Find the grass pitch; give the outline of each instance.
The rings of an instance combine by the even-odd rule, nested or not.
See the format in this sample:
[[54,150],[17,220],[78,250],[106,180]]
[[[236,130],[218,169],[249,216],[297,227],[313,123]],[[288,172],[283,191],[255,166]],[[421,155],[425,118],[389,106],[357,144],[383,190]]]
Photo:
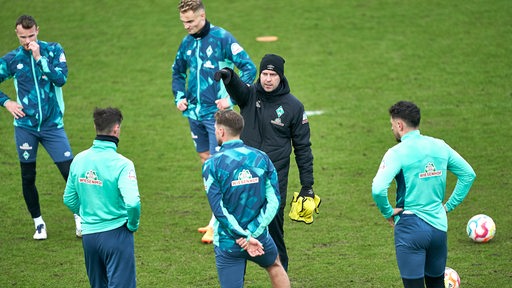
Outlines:
[[[331,0],[235,1],[205,1],[208,20],[232,32],[256,63],[267,53],[281,54],[286,60],[285,74],[289,80],[293,94],[303,101],[307,110],[325,112],[310,117],[315,168],[315,191],[324,201],[313,225],[285,222],[285,230],[290,256],[289,274],[293,287],[402,287],[395,259],[392,230],[381,216],[371,197],[371,181],[387,148],[395,144],[389,127],[387,107],[401,99],[415,101],[423,111],[422,133],[444,139],[471,163],[477,174],[477,179],[465,202],[449,215],[449,265],[459,273],[462,287],[507,287],[511,280],[512,217],[509,212],[510,167],[512,135],[511,113],[512,39],[512,2],[507,0],[427,1],[337,1]],[[75,154],[91,146],[94,131],[91,114],[95,106],[118,106],[125,116],[119,151],[135,162],[142,199],[141,226],[135,237],[138,287],[218,287],[212,247],[201,243],[196,228],[207,223],[210,214],[200,174],[200,164],[190,139],[187,123],[171,102],[171,65],[178,46],[185,33],[176,11],[177,1],[0,1],[0,55],[17,47],[14,23],[19,14],[33,14],[40,26],[39,40],[60,42],[65,49],[69,67],[69,80],[64,89],[66,105],[66,129]],[[13,139],[12,117],[0,108],[0,177],[2,181],[0,204],[0,287],[88,287],[80,240],[75,238],[73,216],[62,203],[64,184],[58,171],[42,148],[38,159],[38,185],[43,214],[48,227],[49,239],[41,242],[32,241],[33,225],[22,198],[19,170]],[[465,232],[467,220],[480,212],[493,217],[497,227],[495,239],[486,244],[473,244]],[[249,263],[245,287],[269,287],[266,272]],[[290,174],[290,193],[299,188],[297,170],[293,165]],[[279,41],[267,43],[254,41],[260,35],[278,35]],[[0,89],[13,97],[12,80],[0,84]],[[450,192],[454,184],[454,177],[449,177]]]

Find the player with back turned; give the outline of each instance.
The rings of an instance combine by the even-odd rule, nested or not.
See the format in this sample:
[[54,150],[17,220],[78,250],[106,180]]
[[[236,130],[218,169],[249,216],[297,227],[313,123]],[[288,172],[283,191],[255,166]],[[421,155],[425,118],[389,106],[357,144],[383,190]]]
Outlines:
[[[412,102],[400,101],[389,108],[391,127],[398,144],[388,150],[385,154],[372,184],[372,192],[373,198],[384,217],[394,229],[396,256],[404,288],[423,288],[425,284],[429,288],[439,288],[444,287],[444,274],[447,257],[447,231],[448,227],[447,214],[457,207],[461,203],[468,193],[476,176],[471,166],[458,153],[442,140],[422,135],[419,130],[420,118],[420,109]],[[452,172],[457,178],[457,182],[453,191],[447,202],[443,205],[446,187],[446,180],[448,171]],[[391,207],[388,197],[388,188],[394,179],[396,183],[396,208]]]
[[273,287],[288,288],[290,284],[287,274],[279,260],[277,248],[272,238],[269,234],[267,226],[272,220],[279,209],[280,197],[277,174],[274,166],[267,155],[259,150],[244,144],[240,137],[244,124],[243,116],[232,110],[220,110],[215,115],[215,131],[220,147],[220,151],[207,160],[203,166],[203,177],[208,200],[216,219],[215,226],[214,251],[219,280],[222,288],[234,288],[243,287],[247,260],[251,261],[266,269],[269,275]]
[[248,145],[261,150],[268,154],[276,168],[278,175],[280,192],[282,201],[279,211],[269,227],[270,233],[278,248],[281,262],[286,271],[288,267],[288,254],[284,239],[284,209],[286,204],[288,179],[292,149],[293,150],[299,174],[301,186],[299,197],[312,201],[316,198],[312,187],[314,183],[313,170],[313,156],[311,148],[309,122],[303,105],[290,91],[290,87],[284,73],[284,67],[285,61],[280,55],[268,54],[261,59],[259,78],[254,85],[246,85],[232,69],[226,68],[219,70],[216,74],[215,79],[224,83],[229,94],[235,101],[240,108],[240,112],[246,124],[240,138]]

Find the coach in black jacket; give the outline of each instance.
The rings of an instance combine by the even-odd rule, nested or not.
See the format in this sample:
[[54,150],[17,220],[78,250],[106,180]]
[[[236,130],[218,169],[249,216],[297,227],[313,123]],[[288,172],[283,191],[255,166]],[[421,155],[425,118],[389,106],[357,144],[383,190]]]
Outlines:
[[239,107],[245,123],[241,138],[245,144],[261,150],[268,154],[278,172],[279,186],[281,198],[281,204],[279,212],[269,226],[270,233],[278,248],[281,261],[286,271],[288,267],[288,258],[285,244],[283,227],[284,219],[284,208],[287,202],[287,193],[288,175],[290,164],[290,155],[293,147],[298,168],[302,187],[299,196],[310,197],[315,197],[312,187],[314,183],[313,170],[313,158],[310,139],[310,129],[307,116],[303,105],[296,97],[291,94],[287,79],[284,75],[284,65],[285,61],[282,57],[272,54],[267,54],[262,59],[260,65],[260,73],[258,81],[253,85],[249,86],[240,80],[239,76],[231,69],[225,68],[216,72],[215,81],[222,79],[230,96]]

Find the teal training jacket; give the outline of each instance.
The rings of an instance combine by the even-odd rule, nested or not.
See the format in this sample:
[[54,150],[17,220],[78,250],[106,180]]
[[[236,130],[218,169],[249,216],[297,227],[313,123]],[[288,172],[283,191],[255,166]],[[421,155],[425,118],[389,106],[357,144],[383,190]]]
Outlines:
[[203,177],[208,200],[216,220],[214,230],[215,231],[213,244],[224,250],[238,250],[242,248],[234,242],[241,237],[246,238],[250,236],[256,238],[269,235],[267,227],[278,211],[280,204],[280,196],[276,171],[268,156],[263,152],[252,147],[246,145],[240,140],[232,140],[222,144],[220,151],[207,160],[203,166]]
[[[0,84],[8,79],[13,78],[15,87],[17,94],[17,102],[23,106],[23,111],[27,116],[18,119],[14,119],[14,125],[35,131],[45,130],[64,127],[63,118],[65,108],[63,98],[62,87],[67,82],[68,71],[66,59],[63,49],[59,43],[37,41],[40,47],[41,58],[37,61],[32,57],[31,51],[27,51],[21,46],[0,58]],[[0,91],[0,105],[4,106],[5,102],[11,100],[7,95]]]
[[250,58],[248,54],[231,34],[224,29],[206,22],[202,32],[198,35],[189,35],[185,36],[180,45],[175,58],[172,68],[172,90],[175,97],[174,100],[175,104],[185,98],[188,100],[188,109],[183,112],[184,116],[198,121],[212,119],[218,109],[215,101],[222,98],[229,97],[222,81],[215,81],[214,76],[215,72],[223,68],[228,67],[234,69],[235,66],[239,69],[240,77],[246,84],[252,84],[256,77],[256,67]]

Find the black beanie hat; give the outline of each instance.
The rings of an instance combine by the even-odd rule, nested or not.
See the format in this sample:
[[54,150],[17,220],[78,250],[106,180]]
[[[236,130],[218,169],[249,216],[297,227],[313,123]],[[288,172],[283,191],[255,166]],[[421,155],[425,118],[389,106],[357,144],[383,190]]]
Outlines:
[[279,75],[282,80],[284,76],[284,66],[285,60],[281,57],[277,55],[273,54],[266,54],[262,59],[260,65],[260,73],[264,70],[270,70],[274,71]]

